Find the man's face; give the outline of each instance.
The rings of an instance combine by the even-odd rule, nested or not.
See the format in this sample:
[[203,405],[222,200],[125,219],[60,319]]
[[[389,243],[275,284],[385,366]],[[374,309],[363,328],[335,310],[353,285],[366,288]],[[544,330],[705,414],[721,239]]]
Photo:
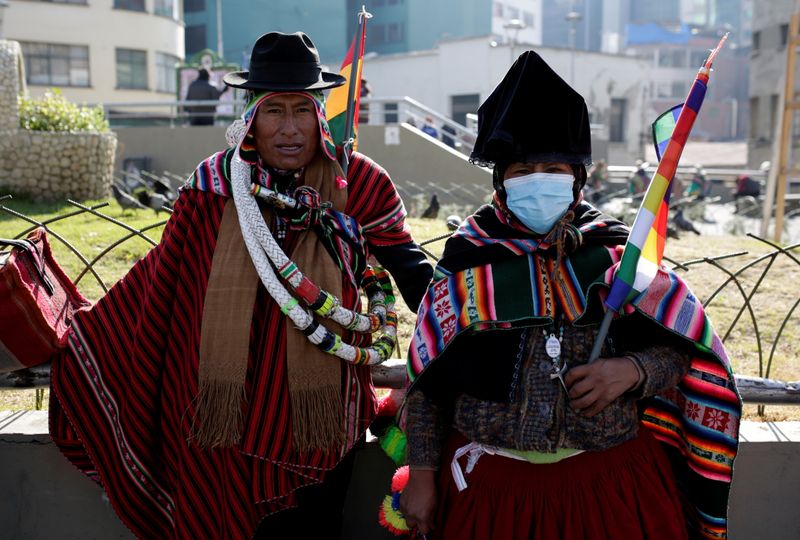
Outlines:
[[319,126],[315,107],[311,100],[303,96],[287,94],[279,94],[264,101],[259,107],[253,124],[256,149],[261,159],[273,168],[291,170],[306,166],[312,160],[319,146]]

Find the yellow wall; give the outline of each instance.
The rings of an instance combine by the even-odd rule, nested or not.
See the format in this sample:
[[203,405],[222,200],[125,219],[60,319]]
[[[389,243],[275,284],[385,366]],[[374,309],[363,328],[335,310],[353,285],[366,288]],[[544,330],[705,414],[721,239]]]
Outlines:
[[[153,14],[154,0],[145,0],[146,12],[113,9],[113,0],[87,0],[87,5],[62,4],[27,0],[10,0],[4,14],[3,28],[5,39],[21,41],[89,46],[90,87],[63,87],[62,91],[68,99],[80,103],[167,101],[176,99],[173,93],[155,92],[156,82],[156,51],[184,58],[184,27],[182,22],[166,17]],[[116,51],[117,47],[147,51],[148,90],[116,89]],[[28,85],[31,95],[41,95],[48,87]]]

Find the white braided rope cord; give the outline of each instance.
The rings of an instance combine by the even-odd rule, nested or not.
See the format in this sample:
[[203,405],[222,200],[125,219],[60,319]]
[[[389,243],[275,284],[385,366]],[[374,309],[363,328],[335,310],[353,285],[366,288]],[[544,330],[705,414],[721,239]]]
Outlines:
[[[371,287],[368,291],[368,316],[343,307],[333,295],[312,285],[295,263],[289,259],[274,239],[262,218],[253,226],[253,232],[277,271],[296,293],[319,315],[333,320],[347,329],[362,333],[378,331],[385,321],[388,310],[386,303],[386,296],[379,287]],[[277,200],[296,208],[294,200],[261,186],[256,189],[249,189],[250,194],[264,199],[269,202]],[[307,286],[313,286],[313,293],[307,292]],[[253,199],[253,206],[258,214],[257,205]],[[306,298],[309,294],[314,298]],[[249,176],[246,182],[249,186]]]
[[231,165],[232,187],[233,196],[246,246],[259,276],[268,292],[280,307],[281,311],[288,316],[312,343],[328,353],[336,356],[350,363],[372,365],[384,362],[390,355],[396,343],[396,333],[397,317],[391,310],[393,304],[386,306],[389,311],[380,329],[382,333],[372,346],[364,348],[353,346],[342,341],[341,336],[335,334],[314,319],[285,288],[271,266],[266,252],[256,236],[254,229],[261,225],[271,239],[271,234],[265,224],[254,199],[249,190],[249,166],[236,155]]

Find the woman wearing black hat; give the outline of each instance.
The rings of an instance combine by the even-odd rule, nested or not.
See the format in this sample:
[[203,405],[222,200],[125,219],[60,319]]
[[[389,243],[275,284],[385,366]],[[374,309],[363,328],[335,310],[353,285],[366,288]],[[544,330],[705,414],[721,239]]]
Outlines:
[[[695,347],[685,329],[663,315],[661,299],[702,320],[702,310],[684,297],[669,296],[683,285],[676,279],[674,291],[637,306],[615,321],[597,362],[586,364],[603,310],[601,299],[629,230],[584,202],[581,193],[591,155],[588,116],[585,102],[534,51],[524,53],[479,110],[479,131],[472,161],[494,167],[494,201],[469,217],[449,241],[420,310],[408,360],[413,382],[407,401],[409,480],[399,502],[408,524],[436,539],[512,539],[685,538],[688,530],[724,531],[727,486],[719,470],[703,471],[732,457],[724,451],[694,459],[680,434],[682,407],[692,407],[682,388],[698,357],[724,365],[708,348]],[[688,456],[688,477],[705,491],[687,523],[671,463],[658,441],[676,444],[669,457]],[[686,473],[686,464],[675,459],[675,473]],[[731,424],[715,426],[730,436]],[[739,404],[734,390],[731,408]],[[719,384],[729,392],[725,377]]]

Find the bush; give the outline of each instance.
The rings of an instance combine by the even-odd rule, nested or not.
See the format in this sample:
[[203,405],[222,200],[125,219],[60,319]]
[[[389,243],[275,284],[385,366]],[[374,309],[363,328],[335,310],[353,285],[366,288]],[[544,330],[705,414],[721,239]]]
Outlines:
[[33,98],[29,96],[22,96],[19,105],[20,128],[27,130],[57,132],[105,132],[109,130],[108,123],[105,119],[102,107],[80,107],[70,102],[64,97],[59,89],[52,89],[39,98]]

